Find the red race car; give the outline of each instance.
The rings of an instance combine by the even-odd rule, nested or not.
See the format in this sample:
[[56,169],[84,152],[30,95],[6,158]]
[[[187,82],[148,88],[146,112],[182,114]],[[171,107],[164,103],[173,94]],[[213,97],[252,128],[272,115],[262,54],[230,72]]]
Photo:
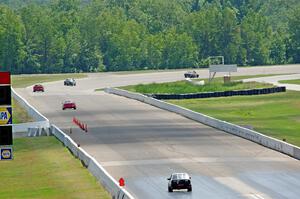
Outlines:
[[44,87],[42,85],[38,84],[36,85],[34,85],[33,88],[33,92],[44,92]]
[[75,102],[69,101],[71,100],[67,100],[65,101],[64,101],[62,106],[62,110],[68,109],[72,109],[76,110],[76,106]]

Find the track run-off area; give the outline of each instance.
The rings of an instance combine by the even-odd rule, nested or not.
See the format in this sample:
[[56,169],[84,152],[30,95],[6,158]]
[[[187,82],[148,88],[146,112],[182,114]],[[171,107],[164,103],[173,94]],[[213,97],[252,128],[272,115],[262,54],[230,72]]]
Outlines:
[[[78,79],[76,87],[64,86],[62,81],[53,82],[44,84],[45,93],[32,93],[32,87],[15,90],[53,123],[65,131],[77,143],[90,154],[117,180],[122,176],[125,180],[125,188],[134,196],[139,199],[152,199],[185,198],[189,199],[212,198],[238,198],[267,199],[275,198],[282,199],[298,199],[300,194],[300,162],[288,156],[233,135],[215,129],[173,113],[133,100],[99,91],[95,92],[95,89],[155,82],[166,82],[182,80],[184,70],[175,71],[139,73],[108,73],[88,74],[88,78]],[[283,74],[291,74],[300,73],[300,65],[242,68],[232,75]],[[169,194],[167,187],[167,179],[174,172],[188,172],[192,178],[193,192],[176,191]],[[62,101],[71,99],[77,103],[77,110],[62,110]],[[81,131],[72,121],[74,116],[88,125],[88,132]],[[208,78],[208,69],[197,70],[201,78]]]

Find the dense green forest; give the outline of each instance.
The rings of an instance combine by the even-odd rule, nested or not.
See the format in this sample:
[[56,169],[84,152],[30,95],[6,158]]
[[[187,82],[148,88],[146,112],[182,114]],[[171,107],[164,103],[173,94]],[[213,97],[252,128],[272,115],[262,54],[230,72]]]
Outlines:
[[211,56],[224,55],[226,63],[236,63],[241,66],[254,65],[300,63],[300,0],[121,0],[0,0],[0,70],[9,70],[15,73],[44,73],[131,70],[200,67],[207,66],[207,58]]

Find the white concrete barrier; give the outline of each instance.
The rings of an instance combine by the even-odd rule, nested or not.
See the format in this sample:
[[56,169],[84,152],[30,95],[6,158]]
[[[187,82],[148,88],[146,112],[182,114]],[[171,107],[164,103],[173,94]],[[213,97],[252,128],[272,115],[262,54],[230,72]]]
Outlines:
[[79,148],[75,142],[68,136],[66,135],[65,137],[64,144],[72,153],[77,159],[78,157],[78,152]]
[[14,124],[12,125],[14,134],[28,131],[28,129],[33,128],[48,129],[50,128],[50,124],[48,119],[45,117],[38,111],[32,106],[23,98],[12,88],[12,97],[27,111],[28,115],[34,119],[36,121],[34,122],[24,123],[18,124]]
[[280,152],[300,160],[300,148],[277,139],[270,137],[249,129],[223,121],[219,120],[203,114],[195,112],[185,108],[152,98],[144,95],[123,90],[114,88],[106,88],[105,92],[122,96],[132,99],[138,100],[145,103],[152,105],[165,110],[171,111],[186,117],[204,124],[215,128],[229,133],[246,139],[262,145],[269,148]]
[[51,131],[54,136],[61,142],[64,144],[65,142],[65,136],[66,136],[64,132],[59,129],[59,128],[54,125],[51,125]]
[[49,121],[39,121],[37,122],[22,123],[18,124],[13,124],[12,127],[14,133],[27,132],[29,128],[50,128],[50,126]]
[[83,164],[87,167],[91,174],[96,177],[96,178],[105,188],[112,196],[112,198],[117,199],[134,199],[134,197],[129,194],[124,188],[120,187],[116,180],[92,157],[83,149],[80,147],[78,147],[76,143],[67,135],[64,132],[54,125],[52,125],[51,128],[52,134],[58,138],[72,153],[75,157],[79,158]]
[[298,159],[300,159],[300,149],[298,148],[294,148],[294,157]]
[[107,190],[112,194],[113,198],[114,199],[133,199],[134,197],[130,194],[123,188],[119,186],[117,181],[109,175],[105,169],[93,158],[92,157],[89,165],[88,168],[91,173],[97,178],[106,189]]
[[91,159],[89,154],[81,148],[79,146],[78,151],[78,157],[87,168],[89,164]]
[[[45,136],[49,136],[51,135],[50,128],[45,129],[43,128],[33,127],[35,128],[28,128],[27,137],[32,137]],[[20,133],[16,133],[13,135],[17,135]]]
[[36,121],[48,121],[49,123],[49,120],[38,111],[32,106],[22,97],[12,88],[12,97],[27,111],[30,117],[31,117]]

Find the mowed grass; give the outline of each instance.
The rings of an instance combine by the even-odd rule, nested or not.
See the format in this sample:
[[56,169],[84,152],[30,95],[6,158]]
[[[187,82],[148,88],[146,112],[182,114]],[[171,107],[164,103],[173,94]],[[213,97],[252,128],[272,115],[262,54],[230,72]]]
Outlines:
[[286,80],[278,81],[281,83],[294,84],[299,84],[300,86],[300,79],[297,79],[293,80]]
[[12,112],[13,124],[23,123],[30,122],[34,121],[33,118],[30,117],[25,109],[22,107],[20,105],[16,100],[12,99]]
[[12,78],[12,86],[15,88],[22,88],[38,83],[42,83],[56,81],[63,80],[67,78],[75,78],[75,79],[87,77],[88,76],[86,74],[76,73],[73,74],[48,74],[30,75],[13,75]]
[[100,185],[87,169],[82,166],[80,161],[74,158],[67,149],[63,147],[61,143],[54,137],[40,137],[36,138],[19,138],[14,140],[14,160],[10,161],[0,161],[0,167],[1,173],[0,177],[2,184],[0,191],[0,198],[2,199],[15,198],[46,199],[54,198],[58,199],[73,198],[83,198],[81,199],[91,198],[110,199],[111,197]]
[[241,96],[222,98],[195,99],[187,100],[169,100],[168,102],[214,117],[223,120],[239,125],[252,126],[255,130],[264,134],[281,140],[286,139],[288,143],[300,146],[300,92],[292,91],[287,91],[289,92],[266,95],[250,96]]
[[[273,85],[272,84],[252,82],[248,82],[244,83],[241,81],[232,81],[228,83],[223,83],[221,78],[217,78],[209,84],[207,80],[205,80],[205,85],[201,86],[202,85],[195,85],[190,82],[184,80],[175,82],[165,83],[140,84],[131,86],[119,87],[122,89],[128,90],[129,91],[147,94],[157,93],[164,94],[168,94],[166,93],[175,94],[193,93],[206,92],[220,91],[239,90],[247,89],[262,88],[266,88],[273,87]],[[194,80],[192,81],[196,81],[198,80]]]

